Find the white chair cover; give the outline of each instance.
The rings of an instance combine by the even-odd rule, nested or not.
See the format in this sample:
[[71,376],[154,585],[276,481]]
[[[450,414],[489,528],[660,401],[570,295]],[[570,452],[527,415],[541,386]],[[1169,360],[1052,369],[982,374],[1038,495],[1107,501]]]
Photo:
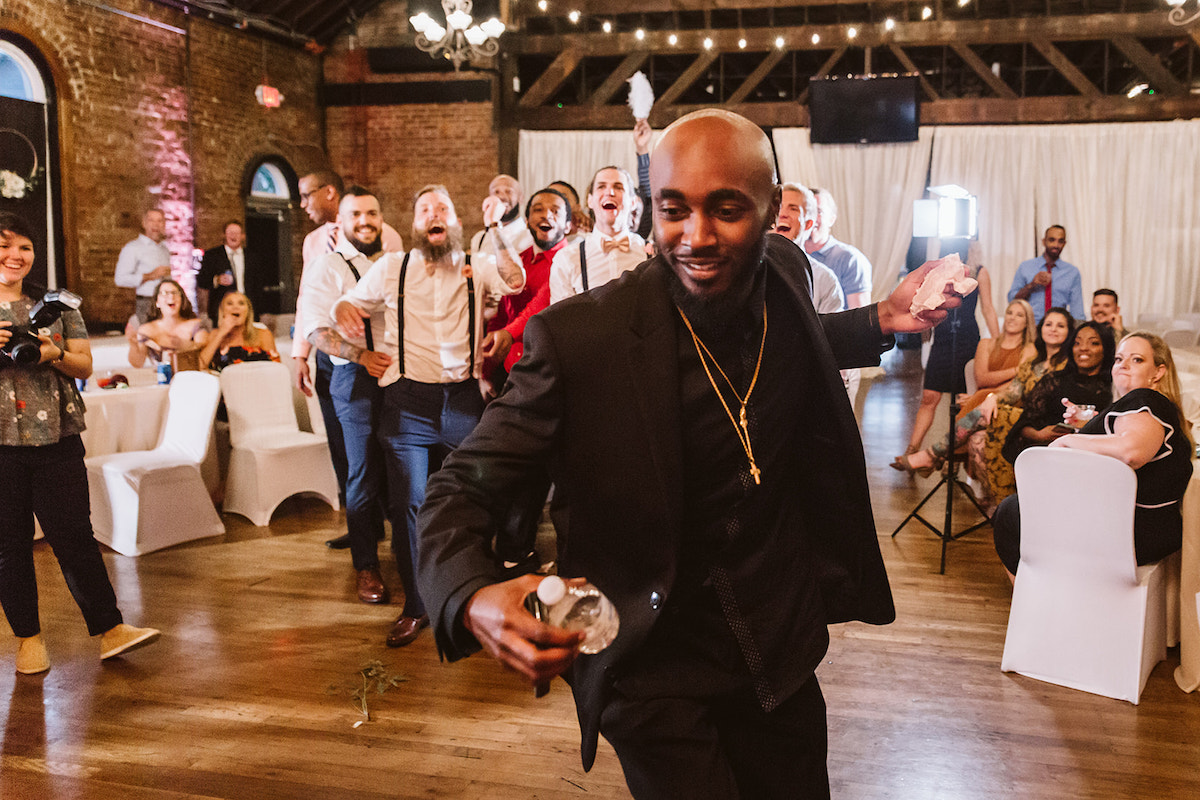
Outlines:
[[1165,561],[1141,567],[1136,566],[1133,541],[1133,519],[1137,480],[1133,470],[1114,458],[1067,448],[1030,448],[1019,456],[1014,467],[1021,510],[1021,551],[1001,668],[1055,684],[1137,703],[1154,664],[1166,658],[1167,632]]
[[256,525],[265,526],[280,503],[292,495],[303,493],[317,494],[336,510],[339,506],[337,482],[325,437],[300,431],[292,398],[291,381],[287,367],[277,362],[247,362],[229,366],[222,371],[220,380],[229,418],[231,452],[227,477],[224,510],[244,516]]
[[191,540],[224,534],[225,530],[203,480],[200,469],[208,449],[220,392],[219,380],[215,376],[194,370],[177,373],[168,390],[168,411],[155,449],[111,454],[84,459],[88,470],[92,521],[96,538],[122,555],[136,556]]

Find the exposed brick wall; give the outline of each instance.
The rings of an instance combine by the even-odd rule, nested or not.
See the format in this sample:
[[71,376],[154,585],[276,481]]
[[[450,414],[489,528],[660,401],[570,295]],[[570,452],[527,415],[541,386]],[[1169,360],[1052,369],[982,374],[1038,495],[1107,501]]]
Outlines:
[[[466,238],[482,227],[481,205],[489,183],[499,170],[495,112],[492,103],[454,103],[356,107],[335,107],[325,110],[328,153],[335,169],[348,179],[367,185],[379,196],[386,220],[399,231],[407,243],[410,238],[413,194],[424,185],[438,182],[447,186],[463,224]],[[357,26],[358,37],[340,36],[325,56],[323,66],[325,82],[332,83],[476,80],[489,74],[465,70],[461,73],[372,74],[366,62],[364,46],[400,44],[396,31],[407,31],[408,4],[402,0],[384,0],[367,13]]]
[[[219,243],[223,221],[244,216],[243,181],[249,163],[266,154],[281,157],[299,174],[328,165],[323,146],[323,116],[316,102],[321,63],[309,54],[141,0],[106,0],[104,4],[187,31],[182,35],[72,0],[5,0],[0,8],[0,28],[11,29],[34,41],[54,67],[67,116],[63,130],[65,197],[69,285],[85,296],[85,315],[90,323],[115,324],[127,318],[133,307],[132,291],[114,288],[111,275],[121,246],[139,233],[142,210],[156,204],[167,210],[169,241],[177,274],[190,268],[192,246],[209,247]],[[285,94],[283,108],[266,110],[255,103],[254,88],[263,78]],[[295,271],[298,281],[300,240],[310,226],[297,201],[291,213],[295,244]]]
[[497,142],[493,126],[493,112],[490,104],[467,103],[448,105],[408,105],[361,108],[332,108],[327,110],[327,133],[330,158],[347,179],[367,185],[379,196],[386,220],[397,229],[408,243],[412,220],[412,197],[426,183],[444,183],[453,198],[467,238],[482,226],[481,204],[489,183],[498,171]]

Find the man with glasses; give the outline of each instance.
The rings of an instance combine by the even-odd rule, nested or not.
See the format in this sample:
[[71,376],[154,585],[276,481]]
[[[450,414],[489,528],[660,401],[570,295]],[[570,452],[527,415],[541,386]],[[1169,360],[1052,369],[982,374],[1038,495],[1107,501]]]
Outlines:
[[[305,237],[302,250],[304,273],[308,273],[309,267],[327,253],[334,252],[342,239],[342,230],[337,221],[339,206],[344,189],[342,178],[333,171],[318,171],[304,176],[299,180],[300,204],[317,227]],[[334,365],[327,354],[317,351],[315,358],[315,377],[310,372],[308,361],[313,346],[302,335],[293,338],[292,352],[297,388],[309,397],[316,390],[341,497],[344,504],[347,467],[342,429],[329,390]],[[381,236],[383,251],[403,251],[403,244],[400,236],[391,225],[383,223]],[[351,545],[347,534],[327,541],[326,545],[333,549],[346,549]],[[298,332],[306,330],[301,310],[303,304],[298,297],[294,328]],[[301,286],[306,278],[302,273]]]

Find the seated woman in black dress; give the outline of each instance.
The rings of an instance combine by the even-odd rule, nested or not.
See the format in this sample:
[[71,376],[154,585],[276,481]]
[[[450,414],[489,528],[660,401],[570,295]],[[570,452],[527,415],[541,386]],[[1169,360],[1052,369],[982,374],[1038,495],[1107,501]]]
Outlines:
[[1080,324],[1073,332],[1065,347],[1069,355],[1063,370],[1044,376],[1026,395],[1023,412],[1011,429],[1002,450],[1004,458],[1013,463],[1024,449],[1033,446],[1044,446],[1068,432],[1063,429],[1063,399],[1077,405],[1088,405],[1098,408],[1107,407],[1112,401],[1111,374],[1115,348],[1111,329],[1092,320]]
[[[1090,421],[1077,433],[1058,437],[1050,446],[1075,448],[1117,458],[1136,470],[1137,488],[1133,535],[1137,565],[1151,564],[1180,549],[1182,541],[1181,501],[1193,471],[1190,462],[1194,447],[1190,427],[1181,410],[1179,381],[1170,350],[1159,336],[1141,331],[1126,335],[1117,350],[1112,376],[1118,399]],[[993,520],[996,549],[1012,578],[1019,562],[1020,524],[1017,495],[1002,502]]]
[[218,371],[232,364],[250,361],[280,361],[273,334],[264,326],[254,322],[254,311],[249,299],[241,292],[229,292],[222,298],[218,312],[218,324],[201,351],[200,366]]

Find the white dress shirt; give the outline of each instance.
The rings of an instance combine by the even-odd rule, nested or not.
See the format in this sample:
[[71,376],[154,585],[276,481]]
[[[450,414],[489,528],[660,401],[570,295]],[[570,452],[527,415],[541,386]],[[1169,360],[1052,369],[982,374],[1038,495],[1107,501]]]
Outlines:
[[[501,226],[500,233],[504,240],[510,244],[515,252],[519,255],[534,244],[532,235],[528,228],[527,220],[519,215],[516,219]],[[481,253],[495,256],[493,244],[485,229],[476,233],[471,242],[472,259]]]
[[[638,234],[626,231],[609,238],[598,231],[591,231],[584,241],[588,275],[588,289],[595,288],[604,284],[646,261],[645,242]],[[552,263],[550,277],[550,300],[552,304],[584,291],[579,247],[577,243],[567,245],[557,253]],[[609,252],[605,252],[605,240],[609,241]],[[615,248],[611,243],[619,243]]]
[[[335,250],[342,240],[341,226],[335,221],[318,226],[305,237],[302,247],[302,265],[305,270],[320,257]],[[381,234],[383,252],[403,252],[402,239],[392,226],[383,223]],[[311,347],[306,338],[298,336],[292,343],[292,357],[309,358]],[[302,298],[298,294],[294,328],[298,333],[308,325],[304,319]],[[304,279],[302,273],[300,292],[303,292]]]
[[244,248],[240,248],[233,250],[226,245],[225,250],[234,275],[236,291],[245,294],[245,271]]
[[[488,293],[513,294],[524,289],[524,272],[521,285],[516,288],[509,287],[500,277],[493,258],[486,255],[473,257],[471,263],[475,295],[475,336],[474,375],[470,374],[468,289],[464,271],[465,253],[454,253],[452,266],[441,264],[430,273],[420,249],[411,252],[405,280],[404,339],[404,377],[417,382],[433,384],[455,383],[479,376],[481,358],[479,351],[484,335],[483,302]],[[372,314],[383,310],[386,330],[382,345],[376,340],[376,350],[392,357],[393,361],[379,381],[381,386],[390,385],[401,377],[399,361],[398,288],[404,253],[386,253],[354,288],[341,298]]]
[[[303,319],[303,328],[297,327],[297,335],[306,340],[321,327],[336,327],[331,321],[333,308],[341,297],[357,285],[358,279],[347,264],[347,259],[363,278],[374,266],[374,261],[360,252],[343,238],[333,252],[322,255],[304,269],[299,298],[300,312],[297,316]],[[374,344],[378,348],[384,340],[385,330],[384,316],[382,310],[372,315],[370,322]],[[350,344],[368,350],[365,337],[352,338],[344,337]],[[335,364],[347,364],[347,360],[331,355],[330,359]]]
[[143,233],[122,247],[115,269],[114,281],[117,286],[127,288],[135,288],[137,296],[154,297],[157,281],[142,281],[145,275],[162,266],[171,266],[171,252],[164,243],[155,241]]

